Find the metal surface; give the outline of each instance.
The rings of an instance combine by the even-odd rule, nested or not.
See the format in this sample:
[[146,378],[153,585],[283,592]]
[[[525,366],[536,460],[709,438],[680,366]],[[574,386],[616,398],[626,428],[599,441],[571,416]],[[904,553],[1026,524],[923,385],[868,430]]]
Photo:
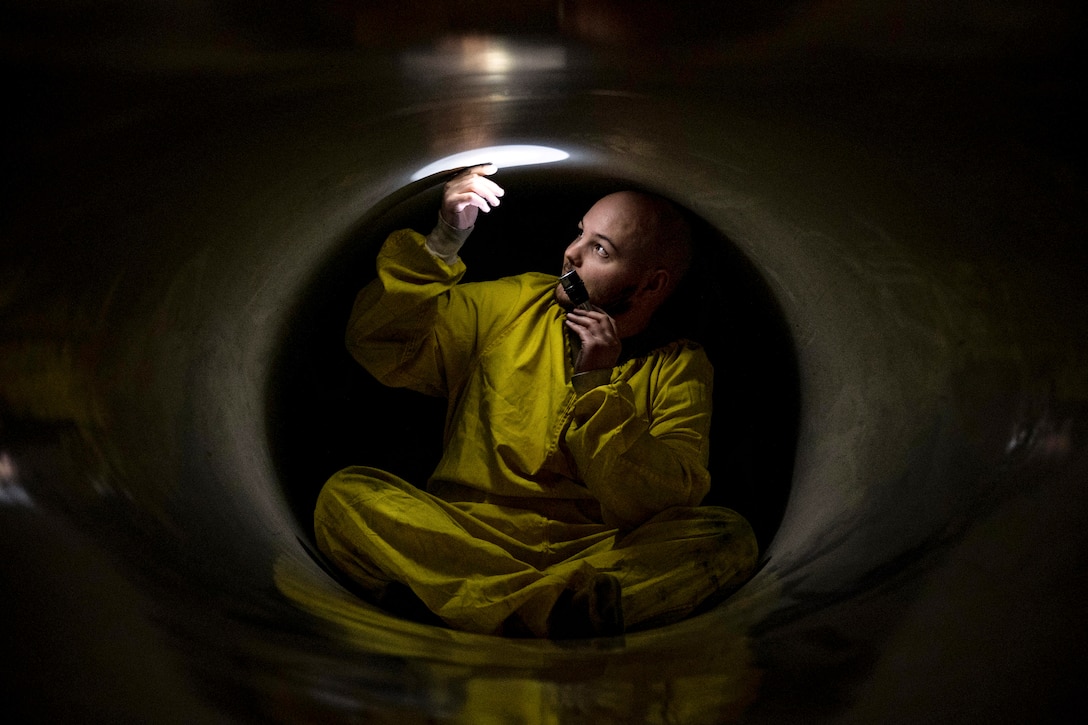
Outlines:
[[[364,3],[296,4],[268,17],[248,2],[105,7],[56,2],[8,7],[3,38],[13,106],[0,266],[0,578],[3,592],[5,703],[27,721],[528,722],[1041,722],[1084,711],[1077,670],[1084,646],[1088,392],[1083,118],[1077,115],[1080,12],[1072,4],[1006,5],[972,14],[796,2],[738,15],[728,33],[684,3],[637,3],[616,16],[614,2],[530,3],[474,26],[442,3],[385,16]],[[391,225],[432,221],[435,193],[409,184],[413,173],[441,156],[502,143],[540,144],[569,152],[565,162],[498,172],[509,193],[463,253],[478,276],[535,268],[555,272],[584,200],[617,183],[644,186],[677,199],[706,221],[721,282],[695,305],[717,365],[714,494],[752,517],[764,543],[764,567],[734,598],[684,623],[615,640],[550,644],[467,635],[400,619],[358,602],[310,556],[308,512],[320,483],[341,464],[365,463],[423,476],[441,431],[435,402],[373,388],[343,352],[340,337],[353,291],[371,275],[374,246]]]

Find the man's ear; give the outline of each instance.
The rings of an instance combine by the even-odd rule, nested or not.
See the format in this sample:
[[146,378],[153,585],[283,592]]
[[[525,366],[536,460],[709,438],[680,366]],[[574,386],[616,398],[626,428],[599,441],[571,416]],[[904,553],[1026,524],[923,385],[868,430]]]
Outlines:
[[651,273],[646,280],[643,286],[643,291],[651,295],[661,297],[667,294],[671,277],[669,271],[663,268],[658,268]]

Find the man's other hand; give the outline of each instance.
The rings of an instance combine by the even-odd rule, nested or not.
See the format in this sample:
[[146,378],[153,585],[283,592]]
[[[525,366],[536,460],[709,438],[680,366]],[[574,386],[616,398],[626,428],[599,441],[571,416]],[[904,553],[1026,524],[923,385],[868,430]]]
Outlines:
[[598,307],[591,310],[576,308],[568,312],[565,321],[566,326],[578,336],[581,348],[575,366],[575,374],[594,370],[611,368],[617,363],[622,347],[615,320]]

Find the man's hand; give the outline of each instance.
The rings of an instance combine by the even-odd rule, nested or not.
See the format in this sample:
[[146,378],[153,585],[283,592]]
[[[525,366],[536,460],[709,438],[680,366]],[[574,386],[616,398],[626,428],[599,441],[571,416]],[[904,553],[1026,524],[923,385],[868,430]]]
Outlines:
[[621,350],[621,340],[614,320],[598,307],[591,310],[576,308],[567,313],[565,324],[579,338],[581,349],[575,364],[575,374],[601,369],[609,369],[615,366],[618,361]]
[[500,199],[504,194],[504,190],[494,182],[484,177],[496,172],[498,168],[491,163],[467,168],[445,184],[441,212],[442,219],[453,228],[464,229],[474,226],[479,211],[488,212],[500,203]]

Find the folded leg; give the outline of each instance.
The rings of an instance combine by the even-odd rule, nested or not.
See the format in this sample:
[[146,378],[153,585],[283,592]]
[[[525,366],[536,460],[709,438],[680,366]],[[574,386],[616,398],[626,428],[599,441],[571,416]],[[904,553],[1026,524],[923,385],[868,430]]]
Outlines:
[[565,563],[547,570],[562,574],[564,567],[588,563],[597,571],[608,573],[617,578],[622,588],[622,603],[625,625],[628,630],[657,626],[676,621],[690,614],[701,604],[711,598],[724,596],[744,583],[754,570],[758,556],[758,545],[749,523],[730,508],[709,507],[677,507],[666,510],[632,531],[618,533],[615,538],[592,547]]
[[[455,628],[481,633],[501,633],[505,623],[516,610],[519,620],[534,636],[547,636],[547,617],[572,578],[578,576],[584,579],[594,572],[586,565],[577,565],[560,572],[543,572],[528,562],[540,557],[540,549],[510,534],[517,532],[507,519],[501,528],[433,496],[382,470],[355,466],[339,472],[328,481],[319,496],[314,517],[318,548],[376,601],[382,600],[392,581],[407,585],[436,615]],[[545,519],[529,511],[509,510],[509,516],[519,518],[526,528],[547,528]]]

